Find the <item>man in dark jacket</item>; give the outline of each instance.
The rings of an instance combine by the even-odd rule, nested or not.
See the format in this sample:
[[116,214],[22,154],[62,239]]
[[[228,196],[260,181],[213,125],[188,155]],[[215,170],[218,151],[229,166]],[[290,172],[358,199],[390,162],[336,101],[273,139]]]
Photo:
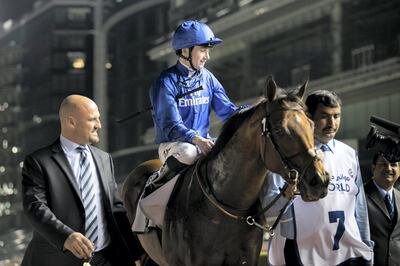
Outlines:
[[367,200],[369,217],[371,238],[375,242],[374,249],[374,265],[389,265],[391,266],[399,265],[400,251],[400,220],[399,216],[400,208],[400,191],[393,187],[400,174],[400,169],[399,162],[389,162],[382,154],[378,153],[373,157],[372,168],[373,177],[365,186],[365,191]]
[[117,188],[114,178],[113,163],[110,154],[90,145],[99,142],[98,131],[101,127],[100,115],[96,104],[88,98],[80,95],[69,95],[61,104],[59,113],[61,125],[61,135],[54,143],[31,154],[26,157],[22,171],[23,205],[24,211],[33,228],[33,238],[26,250],[22,265],[43,266],[57,265],[70,266],[77,266],[89,261],[91,265],[136,265],[140,265],[139,258],[142,252],[137,240],[131,232],[125,209],[118,195]]

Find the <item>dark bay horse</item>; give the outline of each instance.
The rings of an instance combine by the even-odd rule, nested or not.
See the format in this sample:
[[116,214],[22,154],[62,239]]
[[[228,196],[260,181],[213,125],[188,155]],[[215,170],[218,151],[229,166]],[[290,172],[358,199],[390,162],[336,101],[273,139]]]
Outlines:
[[[307,201],[318,200],[326,195],[329,177],[314,150],[313,124],[306,114],[302,99],[307,86],[307,82],[297,90],[288,92],[278,88],[273,80],[269,79],[264,94],[264,98],[257,104],[236,114],[226,122],[218,139],[211,152],[189,168],[180,179],[175,192],[170,199],[165,215],[162,231],[162,250],[157,249],[157,245],[152,245],[157,239],[154,234],[139,235],[140,240],[147,253],[160,265],[256,265],[262,245],[262,231],[257,227],[248,225],[243,218],[258,212],[259,194],[268,170],[278,173],[290,182],[294,172],[298,174],[298,188],[303,199]],[[161,166],[157,159],[142,164],[132,171],[126,179],[122,193],[131,220],[135,215],[138,198],[149,175]]]

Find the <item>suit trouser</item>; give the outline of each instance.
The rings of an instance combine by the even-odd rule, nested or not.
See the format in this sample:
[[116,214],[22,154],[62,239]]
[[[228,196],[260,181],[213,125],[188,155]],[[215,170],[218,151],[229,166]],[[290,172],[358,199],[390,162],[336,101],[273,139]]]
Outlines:
[[112,263],[112,252],[110,248],[108,247],[100,251],[94,252],[92,257],[90,260],[90,264],[93,266],[110,266],[117,265]]

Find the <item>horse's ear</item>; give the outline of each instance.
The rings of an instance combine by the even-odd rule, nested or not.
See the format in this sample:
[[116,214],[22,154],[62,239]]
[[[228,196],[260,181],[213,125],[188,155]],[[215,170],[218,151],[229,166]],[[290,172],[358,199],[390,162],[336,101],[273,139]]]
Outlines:
[[304,83],[299,89],[297,93],[297,97],[298,97],[303,100],[303,98],[307,89],[308,83],[308,78]]
[[266,85],[264,91],[264,96],[269,100],[267,101],[272,102],[275,98],[276,96],[277,86],[272,76],[270,76],[267,78]]

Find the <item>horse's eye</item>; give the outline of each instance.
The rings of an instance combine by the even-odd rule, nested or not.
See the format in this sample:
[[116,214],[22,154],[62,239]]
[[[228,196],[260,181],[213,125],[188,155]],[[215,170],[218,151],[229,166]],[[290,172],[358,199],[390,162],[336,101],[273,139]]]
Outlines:
[[274,134],[279,135],[283,135],[284,130],[282,128],[278,127],[279,128],[273,128],[273,130],[272,130]]

